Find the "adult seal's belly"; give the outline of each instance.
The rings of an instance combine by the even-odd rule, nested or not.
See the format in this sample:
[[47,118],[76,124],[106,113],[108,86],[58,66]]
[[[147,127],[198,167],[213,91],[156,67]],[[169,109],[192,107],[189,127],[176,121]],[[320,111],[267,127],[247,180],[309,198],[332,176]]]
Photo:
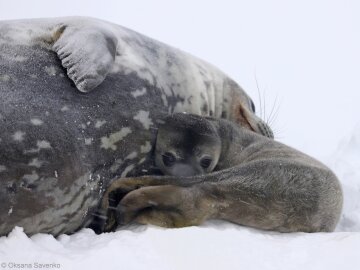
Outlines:
[[252,101],[238,85],[216,68],[192,56],[125,28],[98,20],[85,18],[59,18],[39,20],[9,21],[0,22],[0,198],[0,236],[8,233],[15,225],[24,227],[27,234],[42,232],[55,234],[70,233],[90,223],[103,191],[115,177],[136,176],[151,173],[152,163],[150,152],[154,142],[157,125],[165,115],[180,111],[230,119],[256,132],[271,137],[272,133],[268,126],[255,116]]

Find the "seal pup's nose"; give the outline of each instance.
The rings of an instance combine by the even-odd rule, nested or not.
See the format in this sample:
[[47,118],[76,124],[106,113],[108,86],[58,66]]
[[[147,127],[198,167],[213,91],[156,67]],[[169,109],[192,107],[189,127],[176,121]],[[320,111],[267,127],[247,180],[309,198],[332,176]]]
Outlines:
[[172,169],[172,175],[177,176],[181,176],[185,177],[190,176],[201,174],[202,174],[202,172],[198,170],[197,170],[192,166],[185,164],[176,164]]

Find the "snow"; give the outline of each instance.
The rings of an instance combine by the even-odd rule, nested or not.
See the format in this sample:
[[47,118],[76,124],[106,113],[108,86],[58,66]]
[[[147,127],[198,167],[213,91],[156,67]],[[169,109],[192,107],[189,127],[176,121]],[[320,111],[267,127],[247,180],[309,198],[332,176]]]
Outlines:
[[192,227],[180,229],[166,229],[141,226],[104,234],[97,236],[91,229],[84,229],[71,236],[63,235],[56,239],[46,234],[39,234],[29,238],[23,233],[21,228],[15,228],[7,238],[1,238],[0,243],[1,262],[8,264],[13,262],[27,264],[53,264],[60,265],[59,269],[155,269],[159,270],[180,269],[305,269],[356,269],[354,264],[358,259],[358,254],[360,247],[360,233],[328,233],[306,234],[302,233],[286,234],[259,231],[230,224],[220,223],[216,224],[207,224],[201,227]]
[[331,159],[329,158],[326,163],[334,170],[340,180],[341,180],[344,194],[344,205],[342,218],[337,228],[337,231],[356,231],[360,232],[360,125],[359,123],[350,136],[341,141],[336,152]]
[[324,160],[335,172],[342,182],[345,198],[343,216],[335,233],[301,233],[285,234],[255,230],[221,221],[211,221],[199,227],[190,227],[178,229],[167,229],[151,226],[132,225],[124,228],[120,228],[117,232],[97,235],[90,229],[84,229],[72,235],[62,235],[57,238],[47,234],[39,234],[29,237],[25,235],[22,228],[17,227],[6,237],[0,237],[0,264],[3,269],[36,268],[42,266],[46,269],[113,269],[155,269],[159,270],[180,269],[287,269],[328,269],[359,269],[360,231],[360,124],[350,136],[343,139],[339,144],[337,151],[329,158]]

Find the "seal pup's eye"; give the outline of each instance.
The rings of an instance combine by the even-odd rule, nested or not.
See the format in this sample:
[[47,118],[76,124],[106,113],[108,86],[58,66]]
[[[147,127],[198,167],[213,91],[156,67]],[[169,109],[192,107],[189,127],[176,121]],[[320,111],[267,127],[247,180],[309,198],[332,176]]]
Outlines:
[[202,158],[200,162],[201,167],[205,169],[206,169],[211,165],[212,161],[212,159],[208,157],[204,157],[206,158]]
[[176,157],[171,153],[170,152],[166,152],[162,155],[162,159],[165,166],[170,167],[174,165],[176,161]]

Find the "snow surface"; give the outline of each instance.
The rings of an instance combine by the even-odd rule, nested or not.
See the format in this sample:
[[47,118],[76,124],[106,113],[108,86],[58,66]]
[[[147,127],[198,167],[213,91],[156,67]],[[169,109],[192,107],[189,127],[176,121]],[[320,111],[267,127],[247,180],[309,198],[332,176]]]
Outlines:
[[199,227],[190,227],[178,229],[166,229],[150,226],[138,226],[134,225],[120,229],[116,232],[97,235],[90,229],[84,229],[72,235],[62,235],[57,238],[47,234],[38,234],[28,238],[21,228],[17,227],[6,237],[0,237],[0,265],[2,269],[38,268],[44,264],[48,264],[46,269],[120,269],[167,269],[283,269],[328,269],[360,269],[360,161],[359,157],[360,149],[360,124],[349,137],[342,140],[339,144],[338,150],[328,159],[324,161],[335,171],[342,182],[345,196],[344,213],[335,233],[301,233],[285,234],[261,231],[220,221],[211,221]]
[[[360,123],[348,138],[345,138],[340,142],[337,150],[332,157],[324,161],[336,173],[342,184],[344,195],[344,201],[343,214],[336,231],[355,231],[360,232]],[[360,262],[359,264],[359,270],[360,268]],[[360,256],[360,249],[359,254]]]
[[142,226],[131,230],[123,230],[98,236],[90,229],[85,229],[71,236],[63,235],[56,239],[46,234],[39,234],[27,239],[21,228],[15,228],[7,238],[3,237],[0,241],[2,257],[1,262],[10,263],[51,263],[60,264],[60,269],[155,269],[159,270],[182,269],[288,269],[356,269],[360,247],[360,233],[350,233],[284,234],[255,231],[251,229],[223,223],[216,226],[212,225],[179,229],[166,229]]

